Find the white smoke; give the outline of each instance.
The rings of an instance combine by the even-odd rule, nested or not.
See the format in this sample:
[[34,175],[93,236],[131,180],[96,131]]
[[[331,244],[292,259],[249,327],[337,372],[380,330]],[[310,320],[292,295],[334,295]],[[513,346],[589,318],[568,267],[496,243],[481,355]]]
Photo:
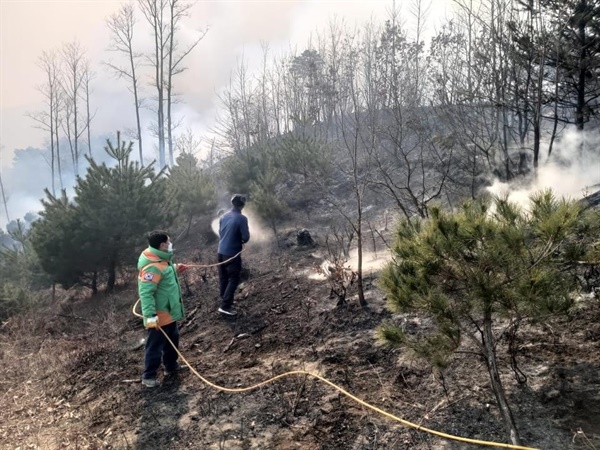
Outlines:
[[506,194],[510,200],[522,206],[529,205],[529,196],[544,189],[551,189],[556,196],[571,199],[579,199],[600,189],[600,154],[597,150],[600,145],[600,131],[581,133],[574,129],[568,129],[557,143],[550,157],[540,158],[541,162],[534,180],[525,186],[497,181],[487,189],[492,194],[501,196]]
[[[245,208],[243,213],[248,219],[248,224],[250,236],[250,240],[249,245],[260,244],[275,240],[274,234],[272,230],[264,224],[257,214],[254,213],[251,209]],[[219,235],[219,219],[228,209],[220,211],[219,215],[211,222],[211,228],[214,234],[218,237]]]

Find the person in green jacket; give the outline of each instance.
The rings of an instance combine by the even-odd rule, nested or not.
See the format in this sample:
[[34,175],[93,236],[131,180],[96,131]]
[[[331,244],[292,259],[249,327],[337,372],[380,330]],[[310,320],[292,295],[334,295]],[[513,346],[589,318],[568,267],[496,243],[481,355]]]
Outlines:
[[173,246],[170,238],[166,232],[158,230],[148,233],[148,239],[149,247],[142,252],[139,258],[137,267],[139,271],[138,280],[138,288],[144,324],[148,331],[145,349],[145,369],[142,376],[142,384],[148,387],[158,387],[160,383],[157,378],[157,373],[162,361],[165,376],[178,372],[183,367],[177,362],[178,354],[168,342],[159,327],[164,331],[177,348],[179,343],[179,333],[177,321],[184,317],[184,309],[181,297],[181,291],[178,279],[178,275],[189,268],[184,264],[174,264],[172,260],[173,254]]

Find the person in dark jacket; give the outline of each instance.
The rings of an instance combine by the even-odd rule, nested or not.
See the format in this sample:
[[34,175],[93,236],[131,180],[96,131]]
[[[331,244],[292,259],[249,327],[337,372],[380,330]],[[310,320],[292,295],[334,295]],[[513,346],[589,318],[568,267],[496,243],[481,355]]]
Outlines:
[[242,214],[242,210],[246,203],[246,196],[239,194],[234,194],[231,200],[233,208],[221,217],[219,223],[219,234],[218,261],[226,263],[218,266],[219,270],[220,288],[220,306],[218,310],[219,313],[230,316],[234,316],[238,313],[232,308],[235,292],[239,284],[242,265],[241,252],[244,244],[249,241],[250,236],[247,217]]

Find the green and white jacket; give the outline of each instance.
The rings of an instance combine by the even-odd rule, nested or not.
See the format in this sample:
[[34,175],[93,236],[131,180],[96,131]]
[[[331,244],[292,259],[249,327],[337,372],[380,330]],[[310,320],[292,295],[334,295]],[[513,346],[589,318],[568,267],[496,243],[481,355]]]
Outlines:
[[184,308],[181,298],[181,290],[177,274],[177,265],[172,262],[172,254],[149,247],[140,254],[137,267],[139,271],[138,280],[138,291],[145,325],[146,319],[156,315],[159,319],[159,325],[163,326],[184,318]]

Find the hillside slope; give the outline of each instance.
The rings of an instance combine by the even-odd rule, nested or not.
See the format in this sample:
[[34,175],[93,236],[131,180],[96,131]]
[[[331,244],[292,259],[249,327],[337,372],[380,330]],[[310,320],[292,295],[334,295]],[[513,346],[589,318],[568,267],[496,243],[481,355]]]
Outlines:
[[[459,449],[476,447],[455,443],[412,430],[366,409],[315,379],[290,377],[245,394],[227,394],[206,386],[190,372],[165,381],[158,390],[144,389],[139,382],[143,361],[143,327],[130,311],[137,295],[132,281],[114,295],[59,301],[42,312],[12,318],[0,328],[0,448],[83,449]],[[410,421],[451,434],[492,441],[507,442],[482,361],[468,352],[458,354],[442,375],[407,352],[390,350],[378,344],[373,330],[386,319],[402,320],[407,328],[427,326],[426,318],[391,315],[385,308],[383,296],[375,287],[372,270],[366,273],[368,309],[361,309],[352,298],[346,308],[336,309],[327,282],[312,276],[323,249],[283,245],[281,249],[264,241],[248,248],[243,259],[249,274],[236,299],[240,315],[237,320],[222,319],[218,313],[216,269],[192,269],[185,275],[187,318],[181,325],[181,350],[195,368],[209,380],[227,387],[247,386],[289,370],[309,370],[321,374],[366,401]],[[527,384],[519,385],[508,371],[502,373],[525,445],[546,449],[586,448],[580,429],[591,439],[600,440],[600,305],[597,298],[584,298],[568,320],[540,325],[526,324],[520,345],[519,367],[527,377]],[[178,262],[211,262],[211,248],[198,249],[198,236],[193,233],[177,245]]]

